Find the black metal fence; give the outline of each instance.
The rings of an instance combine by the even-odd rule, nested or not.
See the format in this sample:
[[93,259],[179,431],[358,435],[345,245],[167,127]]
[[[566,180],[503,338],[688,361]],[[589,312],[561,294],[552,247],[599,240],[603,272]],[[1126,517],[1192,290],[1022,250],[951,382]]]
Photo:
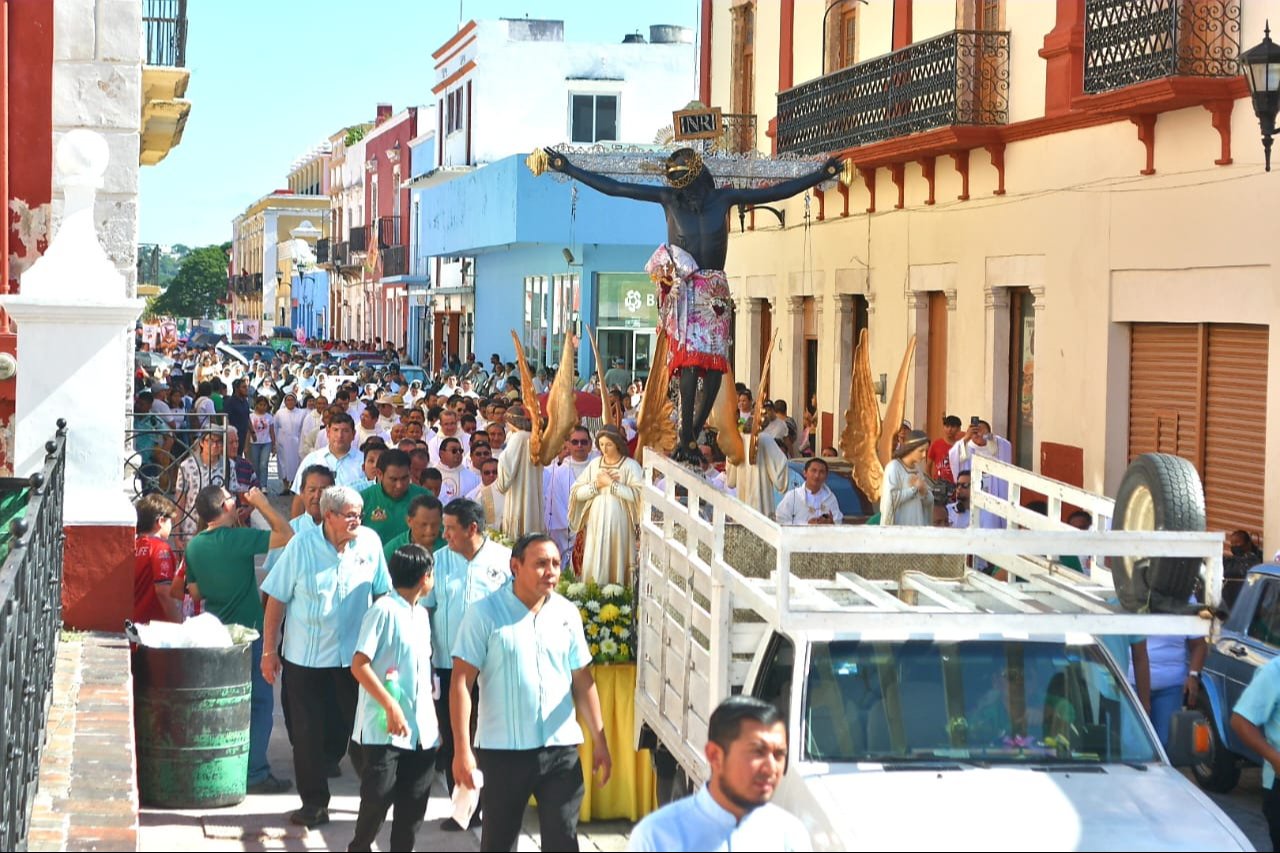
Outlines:
[[348,244],[348,250],[351,252],[365,252],[367,249],[368,226],[355,226],[350,228]]
[[146,65],[185,68],[185,52],[187,36],[187,0],[144,0],[143,21],[146,38]]
[[25,850],[45,737],[60,633],[64,535],[63,526],[66,421],[59,419],[56,436],[46,444],[47,456],[42,470],[27,479],[0,478],[0,503],[13,518],[9,521],[6,554],[0,569],[0,721],[4,739],[0,760],[0,850]]
[[[229,463],[226,452],[227,419],[225,413],[210,415],[206,427],[193,421],[181,427],[172,427],[159,415],[131,413],[130,426],[126,431],[125,478],[134,501],[147,494],[161,493],[175,502],[179,512],[172,538],[175,552],[184,550],[186,539],[196,531],[197,523],[194,508],[194,497],[203,486],[229,483]],[[223,451],[219,457],[207,460],[202,454],[201,439],[206,432],[216,432],[223,436]]]
[[382,273],[384,277],[408,275],[406,246],[400,245],[392,245],[384,249],[382,253]]
[[836,151],[952,125],[987,126],[1008,123],[1010,37],[1008,32],[957,30],[846,68],[778,93],[777,136],[779,152],[809,155]]
[[1088,93],[1099,93],[1169,76],[1228,77],[1240,74],[1239,66],[1241,13],[1239,0],[1086,0],[1084,90]]

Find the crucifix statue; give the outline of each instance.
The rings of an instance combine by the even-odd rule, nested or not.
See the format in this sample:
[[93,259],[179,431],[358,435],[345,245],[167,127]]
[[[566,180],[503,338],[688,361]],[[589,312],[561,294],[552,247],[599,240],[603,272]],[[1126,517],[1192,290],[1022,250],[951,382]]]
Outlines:
[[[645,267],[659,289],[659,323],[670,344],[667,367],[672,378],[678,380],[680,407],[679,439],[672,456],[679,461],[700,461],[697,439],[718,395],[722,376],[729,368],[727,358],[732,316],[732,303],[725,273],[730,210],[736,205],[759,205],[784,199],[841,176],[842,162],[834,157],[804,173],[772,185],[752,187],[719,186],[699,152],[691,148],[679,148],[660,161],[640,164],[639,172],[660,173],[664,184],[627,182],[576,165],[563,152],[548,148],[530,157],[530,167],[536,174],[547,167],[608,195],[656,203],[664,208],[669,241],[658,248]],[[785,162],[792,172],[801,163]],[[775,173],[783,162],[762,161],[775,164]],[[701,378],[702,394],[697,393]]]

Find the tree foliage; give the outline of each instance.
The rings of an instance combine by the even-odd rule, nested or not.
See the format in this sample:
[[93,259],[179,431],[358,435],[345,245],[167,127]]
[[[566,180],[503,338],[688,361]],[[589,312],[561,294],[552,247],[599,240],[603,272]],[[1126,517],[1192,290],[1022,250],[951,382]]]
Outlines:
[[152,309],[158,314],[180,317],[221,317],[222,309],[217,300],[226,296],[228,286],[226,249],[221,246],[207,246],[192,250],[185,258],[169,286],[156,300]]

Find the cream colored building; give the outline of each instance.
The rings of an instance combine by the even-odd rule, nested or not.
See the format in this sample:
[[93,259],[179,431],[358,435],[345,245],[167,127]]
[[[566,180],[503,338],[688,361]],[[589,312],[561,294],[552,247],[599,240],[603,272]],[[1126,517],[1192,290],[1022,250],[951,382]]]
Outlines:
[[[232,303],[230,313],[232,319],[262,322],[263,335],[268,334],[272,325],[289,325],[290,311],[288,283],[294,275],[290,250],[294,230],[305,229],[308,222],[322,237],[328,234],[329,201],[325,194],[298,194],[285,190],[278,190],[255,201],[232,221]],[[313,252],[316,238],[312,237],[309,243]]]
[[918,335],[906,418],[938,436],[942,415],[981,416],[1015,443],[1015,456],[1040,472],[1114,494],[1130,457],[1148,451],[1175,452],[1196,462],[1205,482],[1210,526],[1265,534],[1268,554],[1280,544],[1280,371],[1269,371],[1269,351],[1280,347],[1279,241],[1269,236],[1280,213],[1280,179],[1264,172],[1258,123],[1233,59],[1262,38],[1265,19],[1280,20],[1280,1],[1181,3],[1170,0],[958,0],[799,2],[709,0],[703,6],[703,99],[730,112],[755,112],[759,149],[814,154],[842,151],[860,170],[852,187],[809,197],[785,202],[786,228],[763,210],[748,215],[748,231],[739,234],[735,215],[727,270],[736,303],[735,359],[739,380],[756,383],[764,343],[780,327],[771,391],[796,408],[809,391],[816,395],[822,444],[837,443],[858,326],[870,327],[872,371],[893,381],[909,335]]

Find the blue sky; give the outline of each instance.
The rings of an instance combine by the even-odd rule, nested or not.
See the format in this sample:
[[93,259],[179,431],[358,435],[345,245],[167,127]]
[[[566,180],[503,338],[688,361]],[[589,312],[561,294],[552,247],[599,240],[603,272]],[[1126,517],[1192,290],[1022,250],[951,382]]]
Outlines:
[[638,30],[647,36],[649,24],[697,25],[698,0],[647,0],[637,4],[606,0],[410,0],[196,0],[188,5],[189,29],[186,57],[191,76],[187,97],[194,105],[181,143],[159,165],[141,168],[139,242],[198,246],[230,240],[232,218],[258,197],[286,185],[286,173],[293,160],[342,126],[373,118],[376,103],[390,102],[395,109],[433,102],[434,69],[430,54],[456,31],[460,20],[523,17],[564,19],[566,41],[619,42],[624,34]]

